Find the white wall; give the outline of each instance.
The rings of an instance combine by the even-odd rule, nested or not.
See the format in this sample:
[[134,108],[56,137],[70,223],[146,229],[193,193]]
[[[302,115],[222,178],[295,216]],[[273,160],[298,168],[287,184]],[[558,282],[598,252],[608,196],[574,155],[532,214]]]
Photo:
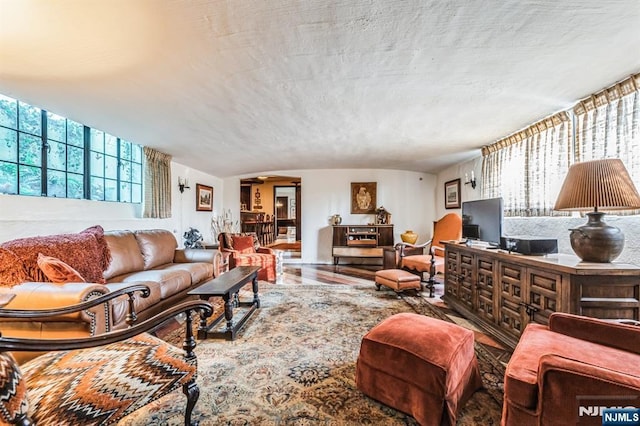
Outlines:
[[[569,235],[569,229],[584,225],[587,221],[586,217],[579,217],[578,213],[571,217],[510,217],[504,218],[503,227],[503,236],[520,236],[554,238],[558,240],[558,249],[560,253],[574,254],[570,244]],[[461,178],[463,182],[461,191],[463,202],[481,198],[481,189],[482,156],[472,160],[450,167],[438,174],[437,179],[437,196],[438,216],[440,217],[447,212],[454,212],[461,213],[460,209],[444,210],[444,183],[452,179]],[[620,228],[625,236],[625,246],[623,252],[615,261],[640,265],[640,216],[617,216],[607,215],[603,218],[608,224]],[[477,185],[474,191],[470,185],[464,185],[464,173],[470,174],[473,169],[477,180]]]
[[[331,263],[332,228],[329,224],[329,217],[336,213],[342,216],[342,224],[365,224],[376,221],[374,215],[350,215],[351,182],[377,182],[377,207],[382,206],[392,214],[395,241],[400,241],[400,234],[410,228],[419,234],[419,243],[430,238],[435,214],[435,175],[404,171],[363,169],[331,170],[302,170],[270,171],[262,174],[292,176],[301,178],[302,197],[301,203],[302,227],[302,263]],[[247,175],[225,179],[225,206],[232,209],[234,217],[239,217],[239,183],[241,178],[252,177]]]
[[[142,219],[141,205],[124,203],[23,196],[0,194],[0,242],[23,237],[75,232],[97,224],[101,225],[105,230],[124,229],[141,229],[160,228],[172,231],[181,246],[183,241],[182,235],[191,226],[199,229],[206,240],[211,240],[210,225],[211,212],[195,212],[195,184],[199,183],[214,186],[214,211],[222,208],[223,193],[222,180],[218,178],[172,162],[172,181],[176,184],[172,189],[172,217],[168,219]],[[185,189],[183,195],[178,191],[178,176],[189,179],[190,189]]]

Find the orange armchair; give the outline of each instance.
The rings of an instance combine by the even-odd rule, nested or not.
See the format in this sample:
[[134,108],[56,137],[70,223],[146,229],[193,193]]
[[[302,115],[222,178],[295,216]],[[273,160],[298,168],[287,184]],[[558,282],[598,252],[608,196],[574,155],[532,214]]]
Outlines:
[[537,324],[528,324],[510,360],[505,373],[502,425],[601,424],[602,418],[601,407],[640,407],[640,327],[563,313],[554,313],[550,316],[548,326]]
[[[436,273],[444,273],[444,258],[445,250],[440,241],[456,240],[460,239],[462,235],[462,218],[457,214],[453,213],[449,213],[439,220],[434,222],[434,230],[432,238],[428,241],[420,245],[416,245],[405,243],[398,243],[396,247],[398,254],[398,267],[417,274],[424,278],[424,273],[428,273],[428,279],[425,281],[426,287],[430,289],[430,297],[433,297],[433,288],[434,282],[433,278]],[[424,249],[428,247],[428,254],[424,254]]]
[[258,279],[268,281],[275,282],[276,276],[276,255],[272,249],[264,247],[260,247],[258,239],[255,233],[219,233],[219,251],[229,253],[229,267],[234,268],[237,266],[262,266],[258,273]]

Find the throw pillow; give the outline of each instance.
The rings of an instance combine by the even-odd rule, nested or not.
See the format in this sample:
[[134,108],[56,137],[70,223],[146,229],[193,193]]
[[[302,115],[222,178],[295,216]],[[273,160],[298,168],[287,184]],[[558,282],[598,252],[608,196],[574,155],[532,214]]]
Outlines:
[[248,254],[255,253],[254,242],[252,236],[233,236],[233,249],[236,250],[242,254]]
[[27,413],[29,404],[28,406],[26,383],[16,362],[10,353],[4,352],[0,354],[0,371],[3,373],[0,376],[0,423],[5,424],[13,424],[18,418]]
[[82,282],[86,282],[84,278],[73,268],[64,262],[54,257],[44,255],[39,252],[37,262],[39,267],[45,275],[51,282],[56,283]]
[[13,252],[4,248],[0,247],[0,286],[5,287],[12,287],[29,279],[27,272],[25,270],[22,260]]

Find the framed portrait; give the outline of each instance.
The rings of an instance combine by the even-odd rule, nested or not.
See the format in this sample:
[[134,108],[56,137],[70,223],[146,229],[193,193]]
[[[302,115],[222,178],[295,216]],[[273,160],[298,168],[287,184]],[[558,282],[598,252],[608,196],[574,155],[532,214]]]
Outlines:
[[351,214],[376,214],[376,202],[377,182],[351,182]]
[[445,182],[444,186],[445,194],[445,208],[447,209],[460,208],[461,206],[460,191],[461,193],[461,180],[459,179],[449,181]]
[[213,211],[213,187],[200,184],[196,184],[196,211]]

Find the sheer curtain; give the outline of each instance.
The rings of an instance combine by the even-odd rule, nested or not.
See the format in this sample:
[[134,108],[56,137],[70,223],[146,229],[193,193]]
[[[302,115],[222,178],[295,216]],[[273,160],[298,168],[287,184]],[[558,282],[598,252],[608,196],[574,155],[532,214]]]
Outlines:
[[637,74],[578,103],[574,109],[576,120],[576,132],[575,153],[576,161],[585,161],[604,158],[620,158],[629,172],[637,188],[640,188],[640,74]]
[[143,217],[148,218],[171,218],[171,177],[170,168],[171,156],[160,152],[145,146],[144,149],[144,168],[145,172],[144,181],[144,208]]
[[572,123],[568,112],[563,112],[547,118],[511,136],[483,148],[483,198],[503,197],[505,216],[537,216],[550,215],[557,195],[572,159],[571,141],[572,131]]

